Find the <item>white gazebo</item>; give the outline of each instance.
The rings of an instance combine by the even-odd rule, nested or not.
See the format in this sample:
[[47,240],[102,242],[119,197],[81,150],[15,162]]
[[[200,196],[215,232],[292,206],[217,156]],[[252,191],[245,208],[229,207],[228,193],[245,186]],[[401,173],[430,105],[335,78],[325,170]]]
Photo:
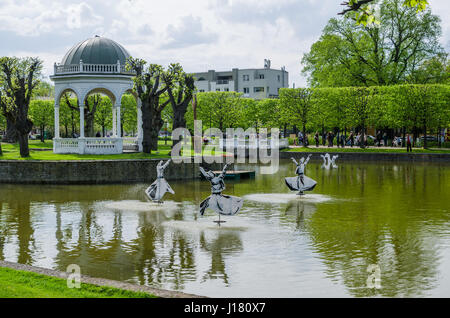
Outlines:
[[[127,71],[125,67],[126,61],[130,55],[121,45],[107,38],[97,36],[81,42],[76,45],[64,56],[62,63],[54,65],[54,75],[50,77],[55,84],[55,120],[54,153],[97,154],[119,154],[126,150],[133,150],[142,151],[142,116],[140,99],[136,98],[137,102],[138,125],[137,129],[138,133],[137,138],[121,138],[121,101],[123,94],[132,93],[134,73]],[[85,136],[84,129],[84,103],[88,96],[95,93],[100,93],[109,97],[113,105],[112,113],[113,121],[113,129],[111,137],[94,138]],[[61,97],[68,91],[77,96],[80,109],[80,138],[60,138],[59,104]]]

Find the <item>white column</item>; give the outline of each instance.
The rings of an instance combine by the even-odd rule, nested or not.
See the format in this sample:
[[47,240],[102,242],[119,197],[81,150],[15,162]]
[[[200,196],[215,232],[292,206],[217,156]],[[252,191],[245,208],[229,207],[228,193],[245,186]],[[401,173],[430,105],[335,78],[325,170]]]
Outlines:
[[140,153],[143,149],[142,147],[143,135],[143,131],[142,108],[142,103],[140,99],[138,97],[137,102],[137,126],[138,135],[137,140]]
[[84,105],[83,103],[80,107],[80,138],[84,138],[85,137],[84,128]]
[[116,136],[119,138],[121,138],[121,106],[120,101],[117,105],[116,109],[117,111],[117,132]]
[[59,113],[59,105],[56,101],[54,107],[54,127],[55,131],[54,134],[54,138],[60,138],[60,130]]
[[113,111],[113,120],[112,118],[113,126],[113,134],[112,132],[113,136],[111,137],[116,137],[117,135],[117,131],[116,127],[117,123],[116,114],[116,108],[114,104],[112,111]]

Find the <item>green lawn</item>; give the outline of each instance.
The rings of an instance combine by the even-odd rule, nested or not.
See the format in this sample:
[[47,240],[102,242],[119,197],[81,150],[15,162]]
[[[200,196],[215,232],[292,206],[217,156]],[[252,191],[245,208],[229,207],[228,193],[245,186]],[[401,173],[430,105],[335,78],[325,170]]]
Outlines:
[[[318,148],[311,146],[307,148],[302,147],[298,148],[292,148],[281,150],[284,152],[319,152],[340,153],[349,152],[349,153],[353,152],[372,153],[406,153],[406,148],[401,148],[379,149],[376,147],[371,147],[364,149],[357,147],[349,148],[351,147],[341,148],[334,147],[332,148]],[[450,153],[449,149],[434,149],[413,148],[413,153],[431,153],[435,154],[442,153]]]
[[[67,154],[54,154],[52,150],[53,148],[53,141],[47,141],[43,143],[37,140],[30,140],[29,143],[30,153],[30,157],[21,159],[19,151],[19,144],[14,144],[2,143],[3,156],[0,156],[0,160],[49,160],[53,161],[76,160],[118,160],[131,159],[135,160],[144,159],[150,159],[169,158],[171,150],[171,141],[167,141],[167,146],[164,141],[159,141],[159,148],[157,152],[153,152],[151,155],[142,153],[127,153],[115,155],[89,155]],[[193,149],[192,151],[185,156],[193,156]],[[32,149],[48,149],[48,151],[34,150]],[[218,155],[224,154],[222,152],[216,153]],[[209,153],[205,153],[202,155],[212,155]]]
[[42,275],[30,272],[14,270],[0,267],[0,298],[156,298],[156,296],[141,292],[135,292],[109,287],[103,287],[82,283],[80,289],[69,289],[67,286],[67,281],[63,279]]

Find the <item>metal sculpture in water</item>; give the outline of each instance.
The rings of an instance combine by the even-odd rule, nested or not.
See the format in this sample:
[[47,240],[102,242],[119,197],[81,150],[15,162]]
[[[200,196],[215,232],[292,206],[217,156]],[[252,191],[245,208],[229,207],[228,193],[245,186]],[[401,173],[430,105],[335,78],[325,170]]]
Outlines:
[[336,160],[336,159],[340,156],[336,155],[332,157],[331,160],[331,164],[332,168],[338,168],[338,167],[335,162]]
[[157,166],[157,179],[144,191],[149,198],[149,199],[155,202],[162,203],[162,199],[166,192],[170,192],[171,194],[175,194],[175,193],[168,183],[164,178],[164,171],[170,163],[171,159],[166,162],[160,161]]
[[217,175],[212,171],[207,171],[200,166],[200,171],[207,181],[208,180],[211,184],[211,195],[200,204],[200,214],[204,215],[206,209],[209,208],[213,210],[219,214],[219,221],[213,221],[219,225],[226,222],[220,220],[220,215],[233,215],[237,214],[243,205],[243,199],[238,197],[225,195],[221,194],[226,189],[224,181],[225,176],[228,165],[225,165],[221,173]]
[[330,169],[331,161],[330,156],[328,153],[325,155],[320,155],[322,158],[324,162],[323,163],[321,167],[326,169]]
[[297,177],[291,177],[285,178],[286,185],[288,186],[291,191],[298,191],[298,195],[304,195],[304,191],[312,191],[318,183],[312,179],[308,177],[304,174],[306,166],[308,163],[312,155],[309,155],[305,161],[304,157],[301,158],[299,163],[293,158],[290,159],[296,164],[296,171]]
[[333,168],[338,168],[338,167],[335,162],[336,160],[339,156],[338,155],[334,155],[332,158],[328,153],[325,155],[320,155],[324,161],[322,165],[322,168],[328,169]]

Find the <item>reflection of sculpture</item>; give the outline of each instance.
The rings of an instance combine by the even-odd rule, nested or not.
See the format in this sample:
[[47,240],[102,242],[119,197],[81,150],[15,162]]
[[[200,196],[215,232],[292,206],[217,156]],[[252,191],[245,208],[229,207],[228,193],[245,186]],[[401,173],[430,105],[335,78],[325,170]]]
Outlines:
[[317,182],[308,177],[304,176],[304,170],[310,159],[311,155],[309,155],[307,159],[301,158],[299,164],[294,158],[290,158],[297,166],[295,173],[299,176],[295,177],[285,178],[286,185],[288,186],[290,190],[295,191],[299,191],[297,195],[304,195],[304,191],[311,191],[316,187]]
[[233,215],[237,214],[243,205],[243,199],[238,197],[232,196],[223,195],[222,193],[225,189],[225,185],[224,180],[226,174],[227,164],[223,169],[222,173],[217,176],[211,171],[206,171],[200,166],[200,170],[202,174],[211,184],[211,196],[209,197],[200,204],[200,212],[202,216],[207,208],[209,208],[213,210],[219,214],[219,221],[216,221],[219,225],[225,221],[220,222],[220,215]]
[[157,178],[153,184],[148,188],[147,188],[145,192],[148,197],[153,201],[161,203],[162,201],[161,200],[166,192],[171,192],[169,193],[175,194],[175,193],[167,182],[164,178],[164,171],[167,167],[171,161],[171,159],[170,159],[164,164],[162,160],[158,163],[157,168]]

